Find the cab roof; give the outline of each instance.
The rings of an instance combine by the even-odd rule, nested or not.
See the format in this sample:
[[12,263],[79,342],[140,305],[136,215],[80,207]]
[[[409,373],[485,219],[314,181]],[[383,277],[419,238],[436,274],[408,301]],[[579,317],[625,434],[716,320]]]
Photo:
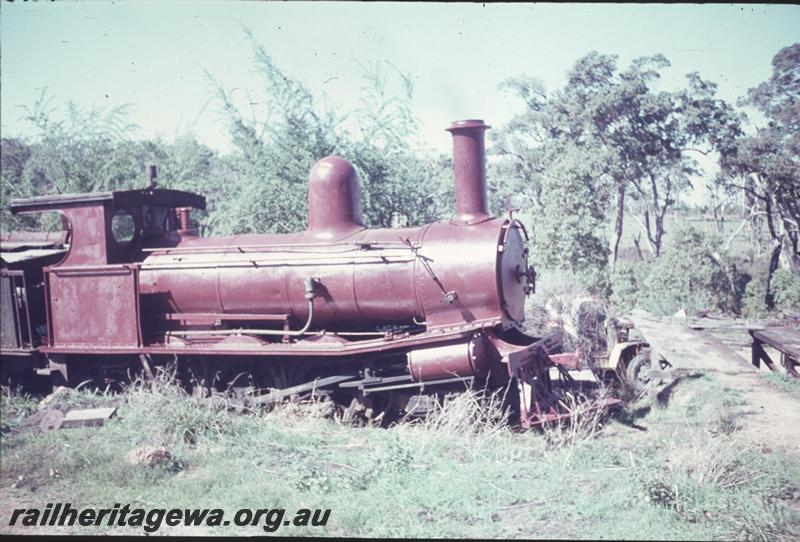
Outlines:
[[206,208],[206,201],[204,196],[190,192],[168,189],[146,188],[141,189],[118,191],[112,191],[78,194],[62,194],[13,199],[10,203],[10,208],[12,213],[36,212],[61,209],[67,207],[82,207],[94,204],[112,204],[115,208],[136,206],[177,207],[190,207],[203,210]]

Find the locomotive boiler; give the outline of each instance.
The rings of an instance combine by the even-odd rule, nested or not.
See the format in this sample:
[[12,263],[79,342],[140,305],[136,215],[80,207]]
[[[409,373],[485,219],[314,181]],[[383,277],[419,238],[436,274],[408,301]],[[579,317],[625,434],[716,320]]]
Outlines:
[[[62,260],[43,268],[44,315],[38,350],[48,362],[41,371],[73,384],[99,368],[122,369],[141,364],[148,373],[151,365],[177,359],[203,386],[242,386],[243,377],[264,392],[256,401],[269,402],[314,390],[362,407],[380,398],[382,408],[391,405],[409,412],[426,407],[419,398],[476,385],[502,386],[514,381],[521,388],[523,423],[530,419],[533,402],[547,395],[549,355],[558,352],[557,340],[528,337],[522,331],[525,298],[534,288],[535,273],[528,262],[527,235],[524,226],[511,216],[493,217],[487,211],[484,140],[485,124],[479,119],[452,123],[455,211],[451,219],[408,228],[366,228],[361,218],[359,186],[355,168],[343,158],[331,155],[316,162],[309,175],[307,229],[296,233],[200,237],[191,225],[190,210],[205,208],[205,199],[197,194],[148,186],[138,190],[36,197],[11,201],[13,213],[60,211],[69,227],[68,249]],[[550,407],[535,403],[539,418]]]

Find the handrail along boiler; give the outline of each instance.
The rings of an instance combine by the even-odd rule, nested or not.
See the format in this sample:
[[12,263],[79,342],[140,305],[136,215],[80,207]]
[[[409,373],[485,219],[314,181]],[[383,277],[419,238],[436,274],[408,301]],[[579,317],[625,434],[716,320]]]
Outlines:
[[[515,376],[522,384],[523,413],[532,408],[533,394],[547,383],[548,355],[558,350],[558,345],[522,334],[525,296],[533,290],[535,273],[528,263],[527,235],[522,224],[511,217],[491,217],[487,211],[484,140],[485,124],[479,119],[452,123],[456,205],[453,219],[405,228],[365,228],[361,218],[359,185],[354,167],[341,157],[329,156],[313,165],[308,182],[308,228],[298,233],[200,237],[190,224],[189,209],[205,209],[205,200],[201,195],[151,186],[146,189],[17,199],[10,204],[14,214],[59,210],[70,224],[69,250],[60,262],[44,267],[46,330],[40,347],[54,376],[72,383],[97,364],[150,363],[177,357],[212,382],[214,374],[233,374],[241,368],[270,375],[270,400],[317,388],[363,405],[376,397],[406,410],[425,409],[419,391],[463,390],[466,382],[488,382],[499,387]],[[117,231],[126,219],[132,228],[126,237]],[[535,404],[541,417],[543,404]]]

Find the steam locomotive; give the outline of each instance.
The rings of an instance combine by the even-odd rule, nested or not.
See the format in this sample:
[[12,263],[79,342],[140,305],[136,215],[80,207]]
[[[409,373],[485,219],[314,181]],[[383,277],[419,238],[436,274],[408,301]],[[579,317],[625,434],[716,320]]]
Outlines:
[[485,123],[479,119],[452,123],[456,208],[452,219],[414,227],[367,229],[361,220],[359,187],[355,168],[342,157],[330,156],[316,162],[309,176],[307,230],[295,233],[199,237],[191,222],[191,209],[205,209],[205,198],[198,194],[149,186],[143,189],[14,199],[10,205],[12,213],[61,212],[68,227],[61,244],[51,245],[46,258],[22,260],[23,271],[6,262],[3,272],[3,316],[5,365],[28,354],[38,374],[49,374],[57,384],[74,385],[86,379],[135,367],[148,375],[154,366],[176,359],[201,390],[224,387],[266,391],[250,400],[266,403],[309,393],[325,393],[354,408],[398,408],[408,412],[425,411],[434,397],[474,385],[517,386],[523,425],[557,413],[550,392],[549,370],[558,359],[559,337],[537,338],[523,334],[525,297],[534,290],[535,272],[529,264],[525,227],[511,216],[493,217],[487,212],[484,143]]

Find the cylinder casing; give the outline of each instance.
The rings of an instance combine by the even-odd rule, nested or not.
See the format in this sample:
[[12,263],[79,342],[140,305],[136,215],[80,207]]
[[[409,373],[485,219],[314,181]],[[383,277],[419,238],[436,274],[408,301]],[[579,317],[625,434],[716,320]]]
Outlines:
[[408,368],[409,372],[415,380],[422,381],[456,377],[482,376],[486,374],[492,361],[490,346],[483,335],[477,334],[465,341],[456,343],[412,350],[407,354]]

